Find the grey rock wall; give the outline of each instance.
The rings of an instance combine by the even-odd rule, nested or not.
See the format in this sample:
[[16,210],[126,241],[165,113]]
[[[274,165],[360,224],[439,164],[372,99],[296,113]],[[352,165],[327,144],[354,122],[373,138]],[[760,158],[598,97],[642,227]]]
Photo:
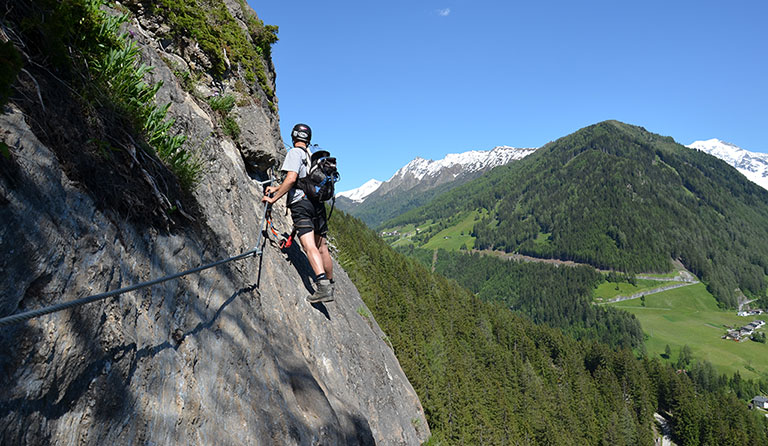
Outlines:
[[[125,444],[148,445],[194,444],[251,445],[420,444],[430,436],[421,405],[380,330],[344,271],[335,263],[336,302],[311,306],[304,299],[311,290],[309,263],[297,245],[282,253],[272,237],[264,242],[264,254],[159,285],[0,329],[0,444]],[[110,290],[173,273],[249,250],[258,243],[262,213],[260,188],[252,177],[258,168],[281,158],[278,118],[263,107],[238,109],[240,116],[256,116],[243,130],[252,132],[264,147],[255,157],[242,147],[254,147],[248,138],[236,142],[217,133],[215,119],[205,105],[180,88],[161,56],[163,49],[147,30],[133,24],[144,58],[157,67],[151,76],[165,81],[158,100],[172,102],[170,113],[176,120],[175,128],[199,143],[205,172],[192,197],[196,205],[195,220],[170,232],[123,217],[100,204],[80,182],[69,177],[55,148],[34,133],[28,114],[11,103],[0,117],[0,140],[10,147],[10,158],[0,160],[0,316]],[[275,226],[281,231],[290,231],[283,202],[274,207]]]
[[[280,134],[278,115],[270,110],[267,99],[256,82],[248,82],[235,66],[231,66],[231,72],[223,78],[215,79],[200,69],[211,63],[193,39],[185,37],[177,41],[167,38],[170,29],[158,16],[152,15],[146,1],[129,0],[124,3],[134,11],[133,19],[124,27],[131,39],[142,48],[142,62],[153,68],[148,77],[149,82],[163,82],[163,88],[158,92],[157,99],[159,104],[171,103],[169,113],[177,120],[174,129],[188,136],[188,146],[200,151],[205,151],[214,139],[229,139],[240,151],[249,171],[263,171],[284,157],[286,152]],[[217,115],[210,112],[206,99],[217,96],[232,95],[237,101],[231,113],[242,133],[234,140],[216,128]],[[193,84],[193,96],[181,88],[174,73],[192,73],[197,79]],[[244,30],[246,26],[242,21],[243,13],[238,2],[226,0],[225,4],[237,22]],[[276,74],[271,61],[265,60],[266,74],[270,88],[275,89]]]

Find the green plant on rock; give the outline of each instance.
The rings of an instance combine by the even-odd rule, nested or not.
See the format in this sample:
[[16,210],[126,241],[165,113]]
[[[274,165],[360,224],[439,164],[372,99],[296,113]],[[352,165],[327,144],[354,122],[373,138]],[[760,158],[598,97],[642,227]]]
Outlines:
[[248,34],[241,28],[222,2],[203,0],[160,0],[152,4],[152,12],[164,16],[171,28],[171,35],[178,39],[190,36],[196,41],[209,60],[211,73],[216,77],[223,77],[229,70],[236,70],[238,65],[242,70],[247,82],[257,82],[272,104],[276,95],[269,82],[263,61],[271,59],[271,45],[277,41],[277,26],[265,25],[241,2],[247,23]]
[[277,25],[265,25],[263,21],[258,18],[247,6],[244,0],[238,0],[243,11],[246,23],[249,33],[256,48],[260,55],[266,59],[271,58],[271,46],[279,40],[277,36],[279,29]]
[[91,64],[99,82],[106,86],[115,105],[132,118],[136,127],[139,127],[146,141],[177,175],[181,183],[186,187],[192,186],[200,171],[200,165],[192,154],[183,148],[186,137],[180,134],[170,135],[170,129],[174,121],[165,119],[170,103],[159,107],[154,102],[154,98],[162,83],[149,85],[142,80],[152,68],[138,62],[139,50],[133,42],[126,42],[121,47],[112,49],[101,59],[94,60]]
[[249,94],[249,90],[247,85],[241,80],[243,79],[237,79],[235,82],[234,87],[235,91],[236,91],[242,95],[247,95]]
[[222,128],[225,134],[235,140],[239,137],[241,130],[235,119],[231,116],[231,112],[234,108],[235,104],[235,97],[232,95],[215,95],[206,100],[216,114],[220,117]]
[[236,140],[240,136],[241,130],[239,126],[234,118],[230,116],[226,116],[223,120],[223,128],[224,132],[232,138]]
[[367,318],[371,318],[372,316],[370,312],[363,306],[359,306],[357,309],[357,313],[363,317]]
[[4,142],[0,141],[0,155],[2,155],[4,159],[8,160],[11,158],[10,149],[8,145]]
[[207,99],[207,101],[213,110],[225,114],[229,113],[233,108],[235,104],[235,100],[234,96],[230,95],[216,95],[218,96],[213,96]]
[[129,19],[127,14],[112,15],[102,10],[102,6],[110,3],[100,0],[68,0],[54,4],[53,17],[46,25],[50,35],[71,43],[77,48],[71,57],[71,65],[76,70],[85,70],[90,76],[92,82],[85,85],[85,95],[91,102],[106,105],[132,124],[134,131],[143,137],[145,147],[155,151],[159,156],[177,176],[181,185],[186,188],[192,187],[201,171],[201,163],[191,152],[184,149],[185,136],[178,134],[170,134],[174,120],[165,120],[170,103],[163,106],[155,105],[155,95],[163,83],[148,84],[143,80],[153,68],[139,62],[140,56],[138,47],[118,28]]

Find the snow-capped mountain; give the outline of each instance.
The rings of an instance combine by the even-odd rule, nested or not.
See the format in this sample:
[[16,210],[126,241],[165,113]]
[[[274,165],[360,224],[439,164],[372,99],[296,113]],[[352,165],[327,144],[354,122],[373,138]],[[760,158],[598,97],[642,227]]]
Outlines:
[[454,154],[449,154],[439,160],[429,160],[418,157],[413,160],[400,169],[388,180],[381,185],[372,196],[382,196],[394,190],[408,190],[416,188],[426,190],[456,180],[473,178],[486,171],[514,160],[518,160],[534,152],[536,148],[517,148],[506,146],[498,146],[491,150],[475,150]]
[[489,151],[474,150],[456,154],[448,154],[445,158],[434,161],[417,157],[395,173],[387,182],[391,182],[409,177],[419,181],[425,178],[433,178],[441,176],[446,170],[450,170],[452,175],[456,177],[464,173],[472,173],[488,169],[505,164],[511,161],[520,159],[536,150],[535,148],[517,148],[506,146],[499,146]]
[[468,177],[514,160],[520,159],[536,150],[535,148],[517,148],[506,146],[498,146],[491,150],[473,150],[461,153],[447,155],[439,160],[428,160],[420,157],[416,158],[397,171],[390,179],[385,182],[372,179],[358,188],[337,193],[337,197],[345,197],[358,204],[373,194],[381,196],[395,189],[408,190],[418,186],[425,190],[462,177]]
[[362,219],[369,226],[375,226],[386,220],[425,203],[434,196],[475,178],[492,168],[520,159],[534,152],[536,148],[516,148],[505,146],[500,146],[490,150],[475,150],[454,154],[449,154],[439,160],[429,160],[418,157],[401,168],[388,180],[382,183],[372,180],[357,189],[337,193],[336,207]]
[[734,167],[746,177],[753,182],[768,190],[768,154],[751,152],[729,143],[716,139],[710,139],[705,141],[696,141],[686,146],[690,148],[700,150],[721,159]]
[[342,192],[336,193],[337,197],[344,197],[348,198],[354,202],[359,203],[365,200],[365,198],[375,191],[383,183],[380,181],[375,179],[371,179],[358,188]]

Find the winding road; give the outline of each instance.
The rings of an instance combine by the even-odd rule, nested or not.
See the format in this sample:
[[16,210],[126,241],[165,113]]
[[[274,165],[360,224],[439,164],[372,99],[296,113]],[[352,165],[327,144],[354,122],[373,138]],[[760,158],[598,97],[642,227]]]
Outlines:
[[[642,291],[629,296],[618,296],[606,301],[595,304],[601,305],[629,300],[645,296],[695,284],[700,283],[693,274],[683,269],[679,269],[676,277],[664,278],[641,274],[637,274],[636,278],[661,282],[682,282]],[[492,255],[509,260],[516,261],[546,263],[567,266],[583,266],[594,267],[590,265],[575,262],[555,259],[547,259],[539,258],[513,253],[513,254],[490,250],[472,250],[472,252],[478,253],[484,255]],[[433,273],[437,257],[437,250],[435,250],[433,261]],[[677,263],[679,268],[683,268],[682,264]],[[609,271],[596,269],[601,272],[607,272]]]
[[[617,296],[609,300],[603,302],[597,303],[600,305],[619,302],[633,299],[648,295],[666,291],[673,289],[687,286],[699,283],[699,281],[691,281],[689,282],[681,283],[670,285],[663,286],[644,291],[628,296]],[[648,280],[671,281],[668,279],[656,279],[645,277],[644,279]]]

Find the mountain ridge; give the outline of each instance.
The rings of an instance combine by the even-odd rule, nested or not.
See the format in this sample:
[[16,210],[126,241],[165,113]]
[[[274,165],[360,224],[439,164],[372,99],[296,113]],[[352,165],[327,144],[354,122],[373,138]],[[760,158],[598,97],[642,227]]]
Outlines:
[[[387,180],[383,181],[371,179],[359,187],[337,193],[337,197],[345,197],[357,204],[361,203],[384,183],[410,175],[419,180],[425,176],[456,164],[462,165],[466,170],[473,172],[484,168],[505,164],[513,159],[520,159],[525,155],[497,162],[487,159],[466,157],[469,161],[461,161],[462,155],[469,155],[477,153],[490,154],[500,149],[515,149],[521,151],[529,150],[533,152],[535,148],[526,149],[507,146],[498,146],[488,151],[472,150],[455,154],[448,154],[443,158],[437,161],[420,157],[415,158],[399,169]],[[749,179],[768,190],[768,154],[748,151],[740,147],[716,138],[706,140],[697,140],[685,146],[689,148],[703,151],[721,159],[735,168]],[[480,162],[482,167],[473,168]]]
[[[768,192],[737,173],[735,169],[716,157],[684,147],[669,137],[653,134],[642,128],[614,121],[605,121],[582,129],[546,145],[521,161],[500,167],[481,177],[437,197],[428,204],[387,222],[386,227],[430,221],[440,222],[422,230],[418,240],[426,240],[479,209],[487,214],[475,222],[472,232],[476,247],[515,251],[525,254],[585,262],[597,267],[632,272],[669,270],[671,259],[681,258],[688,269],[704,279],[712,293],[726,306],[734,306],[737,300],[736,288],[757,295],[764,291],[768,252]],[[738,236],[731,235],[727,225],[734,225],[743,229]],[[725,246],[734,236],[737,242],[734,247]]]
[[[436,194],[449,190],[494,168],[526,157],[538,149],[532,148],[518,148],[507,146],[498,146],[490,150],[475,150],[454,154],[448,154],[443,158],[435,161],[417,157],[396,171],[389,180],[383,182],[373,190],[362,192],[360,188],[342,192],[338,194],[337,206],[361,219],[367,224],[374,227],[385,220],[426,202]],[[348,196],[359,196],[365,193],[364,200],[353,201]]]
[[[438,160],[434,160],[417,157],[394,173],[388,182],[410,176],[420,181],[427,177],[439,176],[441,171],[458,167],[465,172],[475,172],[505,164],[513,160],[520,159],[536,150],[535,148],[519,148],[508,146],[497,146],[488,151],[474,150],[457,153],[450,153]],[[454,176],[460,174],[456,172]]]
[[738,170],[742,174],[750,180],[768,190],[768,154],[748,151],[738,146],[714,138],[709,140],[695,141],[685,147],[702,151],[721,159]]
[[388,180],[382,181],[371,179],[360,187],[340,192],[336,195],[349,198],[356,202],[360,202],[384,185],[390,182],[389,189],[396,189],[400,184],[392,185],[390,183],[405,182],[409,183],[407,189],[416,185],[411,181],[405,180],[411,178],[417,182],[422,181],[425,177],[438,178],[444,171],[450,169],[454,178],[464,173],[472,173],[505,164],[513,160],[520,159],[536,150],[536,148],[519,148],[508,146],[497,146],[490,150],[473,150],[457,153],[450,153],[438,160],[426,159],[418,156],[396,171]]
[[383,182],[375,179],[370,179],[361,186],[357,188],[337,193],[336,196],[339,197],[344,197],[356,203],[360,203],[364,201],[366,197],[375,191]]

